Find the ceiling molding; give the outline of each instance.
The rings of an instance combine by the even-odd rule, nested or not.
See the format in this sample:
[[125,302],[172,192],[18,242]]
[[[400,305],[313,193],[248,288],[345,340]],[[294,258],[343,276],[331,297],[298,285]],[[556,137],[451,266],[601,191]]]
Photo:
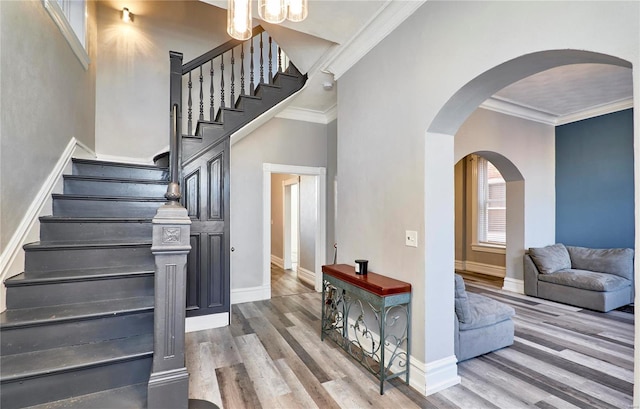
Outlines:
[[633,98],[631,97],[626,99],[605,104],[587,109],[579,112],[566,115],[557,118],[556,125],[562,125],[586,119],[598,116],[616,112],[631,108],[633,108]]
[[633,98],[629,98],[593,107],[577,112],[561,116],[557,116],[509,101],[492,97],[481,104],[480,107],[489,110],[520,118],[553,126],[558,126],[574,122],[631,108],[633,107]]
[[346,43],[336,48],[335,52],[324,64],[323,71],[333,73],[336,80],[346,72],[413,13],[426,1],[424,0],[416,1],[388,1],[386,5],[381,8],[364,27],[360,30]]
[[302,121],[307,122],[323,124],[328,124],[337,118],[337,105],[334,105],[326,111],[320,111],[290,106],[275,116],[278,118]]

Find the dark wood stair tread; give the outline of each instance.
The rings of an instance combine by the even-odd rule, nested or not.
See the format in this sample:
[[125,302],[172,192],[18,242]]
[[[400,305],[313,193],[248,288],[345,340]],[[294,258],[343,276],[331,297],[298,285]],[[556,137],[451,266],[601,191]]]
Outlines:
[[147,179],[115,177],[94,176],[88,175],[63,175],[64,180],[80,180],[84,181],[107,182],[124,183],[147,184],[153,184],[166,185],[170,182],[167,180]]
[[0,314],[0,329],[10,329],[42,325],[48,325],[59,322],[76,320],[93,319],[103,317],[109,317],[153,310],[154,306],[154,296],[120,299],[115,299],[85,303],[72,304],[42,307],[18,309],[9,309]]
[[152,223],[152,218],[130,217],[81,217],[59,216],[41,216],[39,219],[41,223],[57,223],[61,222],[74,223]]
[[78,200],[101,201],[112,201],[135,202],[165,202],[168,200],[163,197],[146,197],[124,196],[108,196],[88,195],[66,194],[52,194],[52,199],[73,200]]
[[117,162],[98,160],[86,159],[76,158],[72,158],[72,163],[83,164],[88,164],[100,166],[109,166],[130,168],[141,169],[155,170],[162,171],[167,171],[170,170],[166,167],[160,167],[153,165],[138,164]]
[[124,387],[111,389],[61,400],[28,407],[24,409],[96,409],[119,408],[145,408],[147,396],[147,383],[142,383]]
[[60,372],[66,372],[87,367],[99,366],[114,362],[125,361],[138,358],[150,357],[153,353],[153,334],[143,335],[94,343],[49,349],[4,356],[0,357],[0,382],[20,381],[20,379],[54,374]]
[[26,244],[22,247],[27,251],[38,251],[61,250],[88,249],[109,248],[142,247],[151,247],[151,241],[134,241],[112,240],[96,240],[94,241],[48,241],[50,242],[40,241]]
[[42,272],[29,272],[27,277],[24,272],[15,276],[4,280],[7,287],[46,283],[93,280],[98,279],[106,279],[150,275],[155,273],[155,266],[125,266],[123,267],[111,267],[71,270],[48,271]]

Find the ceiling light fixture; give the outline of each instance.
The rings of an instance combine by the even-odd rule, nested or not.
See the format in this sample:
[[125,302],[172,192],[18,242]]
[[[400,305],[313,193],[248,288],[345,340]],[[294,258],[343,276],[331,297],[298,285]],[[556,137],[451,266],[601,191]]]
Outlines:
[[134,14],[130,13],[129,9],[125,7],[125,8],[122,9],[122,20],[127,23],[132,22],[133,20],[133,15]]
[[[268,23],[277,24],[281,23],[286,19],[293,22],[301,22],[308,16],[308,0],[258,0],[258,13],[261,19]],[[239,40],[246,40],[252,37],[252,12],[251,0],[228,0],[227,32],[232,37]]]
[[228,8],[227,31],[230,36],[239,40],[248,40],[252,35],[252,19],[251,15],[252,13],[251,0],[228,0]]

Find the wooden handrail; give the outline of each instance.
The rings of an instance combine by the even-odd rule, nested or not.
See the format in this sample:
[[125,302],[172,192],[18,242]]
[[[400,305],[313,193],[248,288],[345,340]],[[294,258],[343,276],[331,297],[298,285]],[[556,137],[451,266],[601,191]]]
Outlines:
[[[199,67],[209,61],[217,57],[225,52],[230,50],[248,40],[240,40],[232,39],[221,45],[184,64],[182,67],[182,73],[183,75]],[[261,26],[257,26],[253,28],[252,37],[254,37],[265,31]]]

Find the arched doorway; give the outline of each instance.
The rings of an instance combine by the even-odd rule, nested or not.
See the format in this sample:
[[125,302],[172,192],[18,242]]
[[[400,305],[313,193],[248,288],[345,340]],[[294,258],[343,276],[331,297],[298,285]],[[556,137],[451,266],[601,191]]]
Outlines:
[[[425,147],[425,253],[433,256],[425,258],[425,293],[426,311],[454,307],[447,290],[453,285],[442,281],[442,271],[454,271],[454,250],[452,246],[442,245],[443,241],[453,242],[454,223],[452,213],[454,208],[453,173],[444,176],[440,169],[452,168],[459,156],[454,143],[458,130],[482,102],[504,87],[538,72],[565,65],[587,63],[608,64],[630,68],[630,62],[608,55],[580,50],[551,50],[524,55],[503,63],[479,75],[457,90],[440,109],[427,129]],[[511,261],[516,266],[520,261],[522,252],[525,248],[546,245],[555,241],[555,213],[553,167],[545,176],[521,185],[524,207],[522,216],[524,233],[520,255],[512,254]],[[439,328],[438,333],[453,334],[453,326],[446,317],[426,313],[425,328]],[[449,370],[440,369],[440,373],[453,371],[455,363],[452,358],[445,365],[442,351],[426,349],[427,362],[436,361],[443,366],[450,366]],[[522,268],[515,267],[511,279],[522,280]],[[453,384],[454,377],[449,376],[449,384]],[[553,144],[547,154],[553,155]],[[427,390],[429,390],[429,374],[427,374]],[[437,191],[438,195],[431,194]]]

